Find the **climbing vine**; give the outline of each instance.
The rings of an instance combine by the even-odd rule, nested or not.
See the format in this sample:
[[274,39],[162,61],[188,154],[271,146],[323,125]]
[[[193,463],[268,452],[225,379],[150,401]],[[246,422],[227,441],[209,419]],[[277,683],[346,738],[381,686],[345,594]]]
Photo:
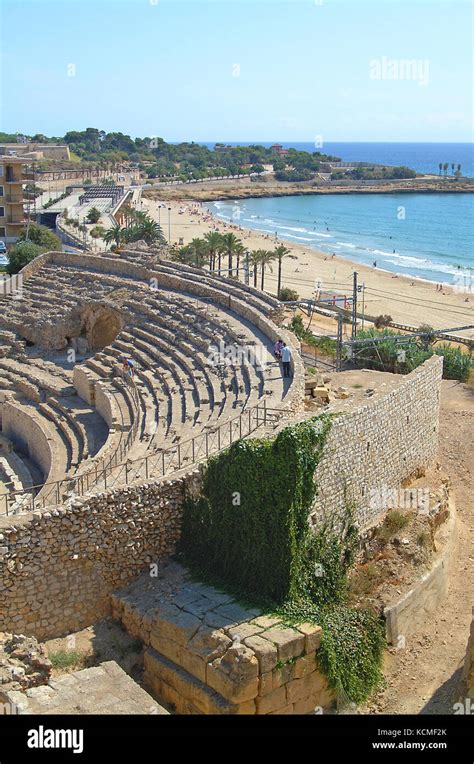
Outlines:
[[185,502],[180,552],[186,563],[201,578],[225,587],[246,602],[255,604],[278,615],[287,623],[311,621],[323,626],[323,638],[318,658],[330,686],[355,702],[360,702],[377,686],[381,677],[380,667],[384,641],[382,628],[376,616],[368,611],[349,609],[346,604],[348,571],[353,562],[358,539],[352,511],[349,507],[344,518],[328,519],[313,532],[307,520],[318,491],[314,477],[331,425],[331,416],[323,415],[285,428],[273,439],[253,439],[237,442],[208,461],[200,497]]

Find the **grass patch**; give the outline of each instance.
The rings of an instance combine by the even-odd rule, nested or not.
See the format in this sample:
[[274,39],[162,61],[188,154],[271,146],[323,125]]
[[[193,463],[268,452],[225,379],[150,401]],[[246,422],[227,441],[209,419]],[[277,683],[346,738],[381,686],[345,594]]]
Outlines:
[[411,518],[410,515],[404,513],[399,510],[391,510],[385,517],[382,525],[377,531],[377,537],[382,541],[387,542],[401,530],[409,524]]
[[375,563],[372,562],[360,567],[355,574],[351,577],[349,586],[350,592],[353,596],[358,597],[371,595],[386,579],[386,573]]
[[421,531],[417,536],[416,541],[418,545],[419,546],[426,549],[430,547],[431,543],[431,539],[430,534],[426,531]]
[[86,656],[82,653],[78,651],[57,651],[59,652],[52,653],[48,656],[54,669],[65,671],[71,670],[85,665],[86,660]]

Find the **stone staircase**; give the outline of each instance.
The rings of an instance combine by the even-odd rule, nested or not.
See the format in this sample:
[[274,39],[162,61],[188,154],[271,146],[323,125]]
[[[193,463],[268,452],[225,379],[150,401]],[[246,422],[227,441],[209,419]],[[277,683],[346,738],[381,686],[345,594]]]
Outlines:
[[[271,351],[278,329],[267,318],[279,310],[275,299],[229,279],[212,276],[201,270],[156,258],[149,269],[150,258],[131,249],[116,257],[51,253],[41,256],[26,268],[21,301],[0,295],[0,408],[7,405],[7,429],[18,450],[41,468],[43,482],[74,479],[94,470],[102,472],[118,452],[121,459],[137,460],[187,441],[201,433],[213,432],[264,400],[269,407],[286,407],[293,386],[283,378]],[[123,357],[134,359],[136,373],[133,380],[123,376]],[[41,458],[34,437],[28,436],[28,421],[49,458]],[[15,411],[22,423],[21,432],[15,432]],[[99,326],[109,326],[101,345]],[[68,361],[69,350],[79,355]],[[111,334],[110,325],[118,326]]]

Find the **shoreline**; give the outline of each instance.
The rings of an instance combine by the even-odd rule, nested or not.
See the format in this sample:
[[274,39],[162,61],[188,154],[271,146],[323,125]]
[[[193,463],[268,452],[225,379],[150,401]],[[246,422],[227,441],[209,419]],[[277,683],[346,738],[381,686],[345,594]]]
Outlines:
[[[365,312],[369,315],[389,314],[395,322],[415,326],[427,324],[437,329],[449,329],[466,325],[474,325],[474,294],[456,291],[451,286],[444,286],[441,292],[436,290],[436,282],[414,277],[401,276],[388,271],[357,263],[339,255],[333,257],[317,249],[283,240],[293,258],[286,257],[282,263],[282,286],[296,290],[300,298],[311,298],[314,294],[316,281],[321,281],[324,292],[351,296],[354,269],[359,273],[359,283],[365,285],[364,294]],[[204,207],[204,203],[182,195],[180,200],[166,200],[164,215],[160,215],[160,202],[155,198],[143,197],[143,207],[155,220],[160,221],[166,238],[171,231],[171,243],[187,244],[194,238],[201,238],[209,231],[216,230],[222,233],[234,232],[248,250],[273,249],[283,239],[275,240],[274,236],[219,219]],[[276,262],[265,274],[264,290],[275,295],[277,283],[277,267]],[[461,334],[474,339],[474,329]],[[257,283],[260,288],[260,272]]]
[[[377,272],[389,274],[391,278],[395,277],[411,281],[419,281],[431,286],[438,284],[442,284],[443,288],[450,289],[454,292],[454,288],[452,283],[428,278],[416,275],[409,275],[388,269],[381,266],[376,267]],[[305,244],[291,241],[287,236],[279,231],[277,244],[284,242],[288,247],[295,246],[306,247],[324,257],[325,259],[331,257],[332,252],[327,252],[312,246],[312,243]],[[356,268],[367,268],[373,270],[370,266],[355,259],[336,253],[335,256],[340,262],[345,261],[351,264]],[[229,219],[205,206],[204,208],[216,219],[218,223],[227,223],[231,225]],[[266,229],[251,228],[250,226],[240,223],[239,227],[244,230],[258,234],[273,233]],[[464,273],[466,269],[461,267],[460,273]],[[474,283],[472,292],[474,296]],[[214,201],[209,204],[215,204]]]
[[210,181],[195,183],[171,185],[154,184],[143,192],[147,198],[158,198],[162,200],[177,201],[184,198],[197,201],[210,202],[253,198],[307,195],[390,194],[398,193],[405,194],[434,194],[438,193],[447,194],[474,193],[474,179],[455,180],[423,179],[411,179],[395,181],[344,181],[330,185],[322,183],[318,185],[313,182],[287,183],[261,179],[252,182],[247,178],[235,178],[230,180]]

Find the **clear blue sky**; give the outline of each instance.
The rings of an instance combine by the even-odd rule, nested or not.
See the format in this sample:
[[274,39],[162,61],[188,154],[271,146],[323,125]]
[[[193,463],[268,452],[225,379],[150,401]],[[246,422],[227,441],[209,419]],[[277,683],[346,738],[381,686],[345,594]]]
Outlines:
[[[326,141],[472,141],[473,82],[472,6],[468,0],[423,1],[397,0],[321,0],[202,0],[2,0],[2,131],[62,135],[68,130],[90,127],[142,136],[162,136],[165,140],[312,141],[319,134]],[[371,62],[383,59],[389,60],[414,59],[427,68],[428,84],[406,79],[373,79],[370,75]],[[75,76],[67,76],[69,64],[75,65]]]

